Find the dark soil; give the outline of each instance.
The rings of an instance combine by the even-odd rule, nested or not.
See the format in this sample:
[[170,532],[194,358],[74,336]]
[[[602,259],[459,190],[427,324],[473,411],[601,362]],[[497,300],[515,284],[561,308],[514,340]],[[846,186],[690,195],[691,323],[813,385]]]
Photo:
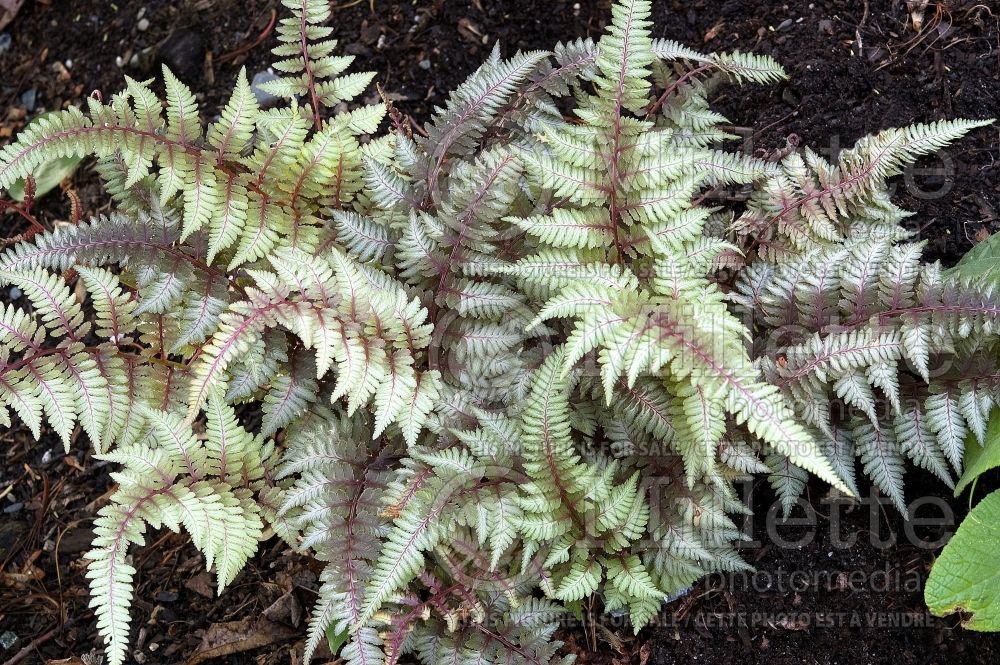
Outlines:
[[922,600],[923,582],[942,539],[947,537],[962,518],[941,507],[955,502],[936,479],[912,471],[907,476],[909,500],[920,498],[914,521],[908,523],[890,506],[873,495],[859,505],[828,497],[821,484],[813,484],[809,506],[796,508],[788,523],[783,522],[769,491],[758,485],[754,503],[753,541],[745,552],[745,559],[756,567],[756,573],[714,576],[696,586],[691,595],[675,603],[673,615],[664,618],[664,625],[652,631],[652,664],[669,665],[694,662],[771,664],[811,663],[825,665],[938,664],[992,663],[1000,656],[1000,638],[961,630],[955,618],[942,619],[929,615]]
[[[791,80],[774,87],[722,88],[715,103],[746,138],[746,150],[782,148],[791,135],[831,155],[867,133],[893,126],[952,117],[986,118],[1000,113],[1000,9],[995,0],[928,2],[919,32],[902,0],[788,2],[691,0],[656,2],[657,33],[706,50],[742,49],[773,55],[785,65]],[[812,506],[818,515],[817,527],[778,527],[778,534],[813,533],[812,542],[799,547],[753,546],[744,553],[761,574],[708,579],[672,605],[659,624],[636,637],[609,618],[601,626],[568,627],[563,635],[582,662],[619,663],[996,663],[1000,657],[1000,638],[962,631],[957,620],[927,617],[919,591],[935,552],[907,540],[903,521],[891,508],[875,509],[877,530],[871,526],[869,505],[840,509],[843,537],[857,536],[857,544],[842,549],[831,544],[831,507],[818,484],[812,487]],[[269,25],[278,0],[30,0],[6,31],[12,38],[11,48],[0,55],[0,145],[37,112],[61,108],[98,89],[107,95],[120,88],[123,73],[148,79],[163,60],[202,93],[203,108],[210,117],[223,103],[240,65],[253,75],[269,63]],[[0,434],[0,657],[8,660],[24,648],[23,664],[70,658],[69,664],[100,650],[88,604],[82,553],[90,543],[90,522],[110,488],[106,470],[79,442],[66,457],[52,435],[35,444],[26,430],[19,427]],[[358,55],[360,68],[372,69],[401,110],[421,122],[500,40],[504,51],[544,47],[581,35],[598,36],[608,16],[608,2],[549,0],[437,0],[406,2],[344,0],[337,4],[334,24],[344,51]],[[216,598],[201,558],[184,538],[163,534],[134,555],[139,573],[132,636],[137,663],[180,663],[198,652],[203,639],[231,639],[241,650],[213,662],[294,663],[301,652],[303,610],[313,602],[316,570],[272,541],[220,598]],[[997,130],[985,128],[898,181],[898,203],[917,212],[911,222],[929,242],[928,255],[951,264],[984,233],[1000,229]],[[105,205],[91,169],[85,166],[66,184],[80,195],[87,216]],[[754,494],[754,537],[765,543],[770,491],[760,486]],[[42,201],[40,214],[47,225],[68,218],[67,199],[55,193]],[[945,489],[913,472],[909,495],[944,495]],[[900,537],[896,547],[876,547],[870,543],[873,530]],[[6,238],[22,230],[11,217],[0,219],[0,231]],[[264,647],[245,649],[263,635]],[[138,30],[141,9],[149,28]],[[7,630],[18,638],[7,646]]]

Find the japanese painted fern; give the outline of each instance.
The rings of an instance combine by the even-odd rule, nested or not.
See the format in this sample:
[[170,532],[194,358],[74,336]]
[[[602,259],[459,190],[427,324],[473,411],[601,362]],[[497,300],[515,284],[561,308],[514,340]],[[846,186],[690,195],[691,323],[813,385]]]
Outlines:
[[[442,662],[566,663],[552,637],[562,612],[599,593],[606,610],[625,609],[637,630],[655,615],[663,601],[708,572],[743,568],[733,544],[743,538],[731,515],[746,512],[733,482],[767,469],[796,481],[778,484],[786,502],[809,470],[844,491],[854,491],[853,448],[878,484],[901,502],[901,453],[947,478],[966,428],[979,432],[993,395],[997,299],[920,262],[920,246],[907,241],[883,184],[903,164],[960,136],[977,123],[941,123],[878,135],[829,165],[807,151],[775,164],[720,150],[723,118],[708,108],[706,86],[714,80],[767,83],[785,76],[771,59],[743,54],[705,55],[650,35],[649,1],[618,1],[605,37],[502,58],[498,50],[456,91],[417,137],[403,127],[378,134],[386,108],[380,104],[332,115],[328,109],[361,93],[372,76],[343,74],[351,59],[334,56],[327,2],[284,0],[292,15],[280,24],[277,69],[288,75],[269,86],[290,101],[278,110],[260,111],[243,73],[219,121],[204,129],[191,91],[165,70],[166,105],[137,80],[112,99],[51,116],[0,152],[0,189],[60,154],[93,155],[116,208],[110,215],[34,237],[0,255],[0,282],[18,286],[26,300],[0,309],[0,417],[9,426],[11,409],[39,436],[44,420],[70,445],[78,423],[102,458],[120,465],[117,489],[96,523],[90,571],[94,610],[113,665],[125,661],[133,570],[126,555],[149,528],[185,529],[225,587],[270,532],[327,563],[304,649],[307,661],[331,631],[346,639],[340,654],[349,663]],[[755,188],[750,207],[733,225],[737,245],[722,236],[733,215],[702,203],[706,190],[733,185]],[[787,325],[805,332],[783,339],[780,355],[764,355],[753,340]],[[718,275],[742,250],[745,258],[734,291]],[[844,416],[829,409],[834,394],[858,413]]]
[[[854,488],[854,458],[859,457],[865,472],[905,515],[904,460],[908,459],[954,486],[953,473],[961,475],[966,434],[970,431],[982,443],[990,410],[998,397],[997,349],[1000,297],[992,286],[943,274],[940,265],[921,262],[923,245],[899,224],[910,215],[890,202],[886,178],[900,173],[903,166],[951,142],[984,122],[954,121],[889,130],[861,140],[833,165],[809,150],[786,156],[779,171],[760,187],[735,226],[752,262],[740,275],[734,300],[753,328],[764,376],[780,389],[824,447],[839,474]],[[781,488],[785,501],[793,501],[799,490],[787,485]]]

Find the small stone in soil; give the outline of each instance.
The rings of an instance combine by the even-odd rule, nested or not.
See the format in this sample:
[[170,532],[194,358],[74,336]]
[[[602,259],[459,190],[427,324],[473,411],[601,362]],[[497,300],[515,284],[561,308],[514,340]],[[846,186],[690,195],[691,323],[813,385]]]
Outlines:
[[156,595],[156,599],[158,602],[169,603],[175,602],[178,598],[178,593],[170,591],[161,591]]
[[141,32],[145,32],[150,26],[150,21],[144,17],[143,19],[139,20],[137,24],[137,30]]
[[259,87],[263,84],[280,78],[279,76],[269,71],[260,71],[255,74],[251,82],[251,87],[259,105],[263,109],[271,108],[281,102],[281,98],[273,95]]
[[21,511],[24,506],[24,502],[17,502],[3,508],[3,514],[13,515]]
[[27,112],[33,112],[35,108],[37,100],[37,92],[35,88],[30,88],[22,93],[20,97],[20,102],[22,106],[24,106]]
[[429,59],[425,59],[423,60],[422,60],[418,63],[420,68],[426,70],[430,70],[431,68],[431,62]]
[[344,53],[348,55],[363,56],[370,56],[372,51],[360,42],[353,42],[344,46]]
[[157,62],[164,64],[179,78],[190,85],[200,81],[203,69],[205,56],[205,49],[202,36],[194,30],[177,30],[168,38],[158,50],[156,58]]
[[0,53],[6,52],[10,49],[12,42],[12,36],[8,33],[2,33],[0,36]]
[[184,586],[188,589],[197,593],[206,598],[214,598],[213,588],[210,576],[206,573],[202,572],[197,574],[185,581]]
[[787,104],[794,107],[799,105],[801,102],[801,97],[797,92],[790,87],[786,87],[782,92],[781,99]]
[[18,638],[18,637],[14,632],[7,630],[0,634],[0,649],[5,650],[10,648],[14,645]]

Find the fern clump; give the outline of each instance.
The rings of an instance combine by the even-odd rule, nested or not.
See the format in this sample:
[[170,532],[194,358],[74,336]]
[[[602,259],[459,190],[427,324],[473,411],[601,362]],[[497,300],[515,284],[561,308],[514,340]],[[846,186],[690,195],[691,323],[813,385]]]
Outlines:
[[[379,103],[332,115],[328,109],[361,93],[372,76],[344,73],[351,59],[334,56],[327,3],[285,0],[292,14],[280,24],[277,69],[288,75],[268,85],[289,104],[261,112],[243,74],[219,121],[204,129],[191,91],[165,70],[166,111],[148,83],[133,81],[110,101],[53,115],[0,152],[0,189],[57,155],[94,155],[116,208],[111,214],[31,239],[0,254],[0,282],[19,286],[31,307],[5,306],[0,314],[0,419],[11,409],[38,435],[46,420],[67,443],[78,422],[101,457],[120,465],[117,490],[98,517],[89,573],[98,623],[113,665],[125,660],[133,571],[125,557],[148,528],[186,529],[224,587],[271,533],[327,564],[304,651],[307,661],[324,638],[336,634],[350,663],[396,662],[405,653],[422,662],[564,662],[552,637],[561,614],[594,593],[642,628],[666,599],[707,573],[745,568],[733,545],[743,537],[732,515],[748,512],[733,483],[767,470],[802,483],[808,470],[845,492],[854,491],[853,451],[839,433],[848,427],[866,468],[891,494],[901,472],[876,441],[896,440],[916,462],[946,475],[965,427],[975,428],[993,396],[965,370],[931,378],[932,359],[953,358],[964,368],[994,355],[994,298],[922,264],[882,186],[900,166],[975,127],[967,121],[915,127],[863,142],[834,168],[807,152],[777,164],[722,150],[724,118],[709,109],[706,89],[716,81],[768,83],[785,77],[773,60],[744,54],[705,55],[651,35],[647,0],[619,1],[606,35],[503,58],[497,49],[420,132],[378,129],[391,110]],[[755,193],[743,215],[704,202],[706,190],[724,186],[751,187]],[[792,323],[806,330],[777,357],[762,354],[754,337]],[[830,413],[831,394],[860,410],[860,418]],[[902,391],[920,394],[919,420]],[[740,268],[733,287],[721,266]],[[786,482],[778,487],[788,501],[797,487]],[[846,316],[846,333],[827,327]]]
[[[954,487],[953,473],[960,476],[967,432],[983,443],[989,414],[996,400],[996,347],[1000,298],[992,285],[946,273],[940,265],[921,262],[923,246],[901,224],[910,214],[890,203],[886,178],[900,173],[902,166],[951,142],[984,122],[954,121],[889,130],[863,140],[841,154],[835,166],[808,149],[785,157],[778,172],[761,185],[734,227],[753,261],[738,277],[734,299],[753,328],[759,362],[770,384],[776,385],[800,413],[842,478],[855,489],[854,459],[859,457],[865,472],[905,515],[903,475],[907,458]],[[774,479],[787,506],[802,489],[802,481]]]

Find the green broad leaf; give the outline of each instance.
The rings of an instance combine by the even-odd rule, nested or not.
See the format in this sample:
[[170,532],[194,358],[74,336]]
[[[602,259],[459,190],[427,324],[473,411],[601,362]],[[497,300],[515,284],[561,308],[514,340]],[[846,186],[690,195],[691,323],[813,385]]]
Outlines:
[[984,445],[980,446],[974,435],[970,433],[966,439],[964,460],[965,466],[964,472],[955,487],[955,496],[959,496],[963,491],[981,475],[989,470],[1000,466],[1000,410],[994,409],[991,414],[984,440]]
[[933,566],[925,588],[925,601],[933,614],[943,616],[959,611],[972,615],[964,622],[966,628],[979,631],[1000,631],[1000,558],[995,555],[1000,539],[1000,490],[989,495],[970,512]]
[[[36,187],[35,198],[40,198],[57,187],[65,179],[73,174],[84,157],[70,155],[58,158],[41,163],[33,172]],[[24,200],[24,193],[25,179],[19,179],[8,187],[7,194],[10,199],[20,202]],[[38,115],[23,131],[27,131],[40,120],[52,112]]]
[[946,272],[947,275],[956,275],[964,278],[984,281],[990,283],[1000,285],[1000,233],[994,233],[985,240],[974,245],[959,261],[954,267]]
[[584,600],[577,600],[575,601],[566,602],[562,604],[569,613],[578,621],[582,622],[584,619]]
[[331,654],[337,655],[350,636],[349,630],[346,628],[340,632],[336,632],[333,624],[326,629],[326,636]]

